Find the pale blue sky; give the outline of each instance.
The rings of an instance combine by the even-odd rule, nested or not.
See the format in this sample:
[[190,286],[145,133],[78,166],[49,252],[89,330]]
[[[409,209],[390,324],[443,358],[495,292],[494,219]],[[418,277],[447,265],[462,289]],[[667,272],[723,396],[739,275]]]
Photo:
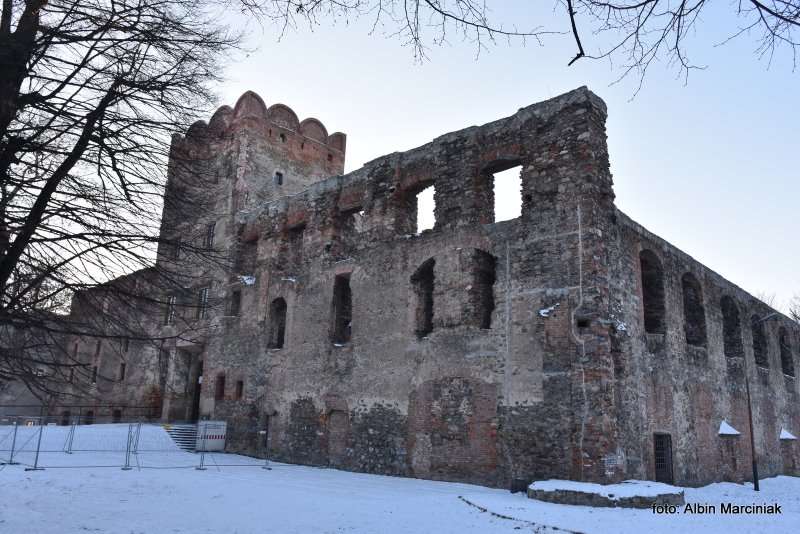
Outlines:
[[[569,36],[549,38],[543,46],[499,43],[475,57],[475,46],[454,38],[448,46],[431,49],[429,62],[415,64],[411,51],[395,39],[371,34],[367,20],[291,31],[279,42],[274,28],[255,28],[251,42],[259,50],[231,64],[226,74],[229,80],[218,89],[222,103],[232,104],[248,88],[260,94],[268,105],[278,102],[291,106],[301,119],[314,115],[332,132],[341,130],[348,135],[346,170],[351,171],[377,156],[422,145],[440,134],[508,116],[519,108],[586,84],[608,104],[609,148],[618,206],[637,221],[752,293],[775,294],[780,307],[800,290],[796,211],[800,202],[797,130],[800,114],[800,73],[793,73],[788,53],[768,63],[754,56],[755,42],[745,37],[721,47],[712,46],[725,36],[725,3],[716,14],[708,13],[707,33],[694,37],[693,60],[709,67],[691,74],[686,86],[666,64],[653,64],[640,93],[634,99],[635,78],[612,85],[619,73],[604,61],[580,61],[571,67],[565,66],[575,53]],[[527,1],[503,1],[494,18],[525,26]],[[553,21],[549,9],[543,15]]]

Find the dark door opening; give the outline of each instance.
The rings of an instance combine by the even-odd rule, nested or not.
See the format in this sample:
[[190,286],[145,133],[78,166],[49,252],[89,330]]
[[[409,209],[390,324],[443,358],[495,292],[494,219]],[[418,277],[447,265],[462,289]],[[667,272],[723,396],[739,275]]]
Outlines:
[[655,481],[670,484],[674,484],[673,470],[672,451],[671,436],[668,434],[660,434],[656,433],[654,438]]
[[203,362],[201,359],[197,366],[197,371],[193,378],[192,401],[189,420],[193,423],[197,422],[199,418],[200,408],[200,400],[202,384],[203,370]]

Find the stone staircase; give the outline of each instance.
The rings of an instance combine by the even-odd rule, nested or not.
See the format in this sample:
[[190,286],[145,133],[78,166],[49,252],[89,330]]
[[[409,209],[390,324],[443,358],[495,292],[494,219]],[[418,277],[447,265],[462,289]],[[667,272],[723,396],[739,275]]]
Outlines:
[[190,452],[195,452],[196,446],[197,428],[197,424],[165,424],[163,426],[172,439],[182,450]]

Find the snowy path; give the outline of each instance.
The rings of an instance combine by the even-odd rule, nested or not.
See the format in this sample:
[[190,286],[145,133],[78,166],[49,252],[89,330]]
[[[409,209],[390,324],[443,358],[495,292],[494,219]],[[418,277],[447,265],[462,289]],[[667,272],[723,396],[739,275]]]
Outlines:
[[[195,471],[198,455],[172,451],[146,453],[153,465],[175,465],[176,456],[186,468],[168,469],[66,468],[89,459],[119,465],[120,452],[87,452],[71,455],[60,452],[47,453],[49,464],[62,467],[27,473],[22,466],[0,466],[0,534],[51,534],[95,532],[129,534],[351,533],[465,533],[558,532],[545,526],[588,533],[734,532],[739,533],[798,532],[800,525],[800,478],[780,477],[762,481],[762,491],[757,494],[745,486],[724,483],[686,491],[687,501],[715,504],[725,501],[743,503],[779,501],[783,508],[783,515],[655,515],[649,510],[601,509],[543,503],[504,491],[469,485],[370,475],[275,463],[270,471],[260,469],[261,462],[237,455],[217,455],[208,461],[208,471]],[[115,429],[96,425],[98,443],[109,438],[116,444]],[[171,448],[156,431],[147,438],[160,449]],[[250,466],[214,468],[214,460]],[[52,446],[61,446],[54,430]]]

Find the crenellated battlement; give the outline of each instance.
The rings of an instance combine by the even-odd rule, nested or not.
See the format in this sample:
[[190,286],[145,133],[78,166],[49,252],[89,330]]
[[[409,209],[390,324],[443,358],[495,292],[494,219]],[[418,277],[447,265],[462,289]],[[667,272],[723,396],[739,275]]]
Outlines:
[[343,171],[346,148],[346,135],[341,132],[330,133],[321,121],[313,117],[300,120],[294,110],[285,104],[276,103],[268,107],[261,97],[253,91],[247,91],[237,101],[233,108],[224,104],[215,111],[208,122],[201,120],[195,122],[189,127],[184,136],[178,135],[173,136],[173,144],[179,146],[189,143],[194,147],[217,143],[221,140],[233,138],[240,132],[246,130],[255,131],[261,139],[266,141],[275,148],[286,152],[287,158],[308,163],[317,163],[330,170],[330,174],[339,174]]

